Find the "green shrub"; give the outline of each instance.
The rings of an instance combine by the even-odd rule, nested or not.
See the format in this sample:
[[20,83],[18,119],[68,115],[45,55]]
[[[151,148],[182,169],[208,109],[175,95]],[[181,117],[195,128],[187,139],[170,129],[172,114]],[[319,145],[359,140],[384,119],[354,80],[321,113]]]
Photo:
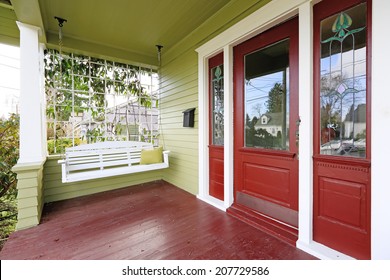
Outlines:
[[0,119],[0,137],[1,141],[0,150],[0,249],[4,241],[15,228],[17,220],[17,190],[16,185],[17,181],[16,174],[12,171],[12,167],[16,164],[19,157],[19,116],[12,113],[8,119]]
[[1,197],[0,198],[0,251],[2,247],[2,246],[5,241],[9,236],[15,229],[17,221],[17,200],[16,193],[11,193]]
[[19,116],[15,114],[11,114],[8,119],[0,119],[0,137],[1,141],[0,150],[0,197],[2,197],[7,193],[16,192],[16,174],[10,169],[16,164],[19,157]]
[[[61,154],[65,153],[65,148],[73,146],[72,139],[68,138],[58,138],[60,139],[52,140],[48,140],[48,153],[51,154]],[[81,144],[82,142],[79,138],[75,138],[75,146],[77,146]],[[56,147],[56,149],[53,148]]]

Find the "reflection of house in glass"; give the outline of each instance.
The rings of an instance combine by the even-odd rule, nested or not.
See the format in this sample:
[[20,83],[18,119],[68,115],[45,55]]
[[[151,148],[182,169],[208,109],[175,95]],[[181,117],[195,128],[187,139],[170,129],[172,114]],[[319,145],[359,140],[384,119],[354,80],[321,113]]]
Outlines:
[[361,135],[365,134],[366,126],[366,104],[359,104],[355,110],[354,111],[352,105],[350,110],[346,116],[344,122],[344,138],[354,138],[352,139],[360,138],[359,135]]
[[[275,112],[271,113],[269,112],[260,116],[260,117],[253,126],[254,130],[253,141],[253,147],[262,147],[275,149],[280,150],[284,150],[288,149],[289,145],[288,137],[289,131],[289,123],[288,118],[286,119],[283,112]],[[246,143],[249,144],[249,142]]]
[[255,125],[255,130],[263,129],[273,136],[276,137],[282,133],[283,114],[281,112],[279,113],[267,113],[262,115]]
[[[342,139],[339,137],[335,137],[336,132],[331,127],[322,130],[321,134],[323,143],[325,143],[321,145],[321,154],[332,155],[345,155],[357,157],[365,157],[366,149],[366,104],[359,104],[354,111],[353,106],[351,106],[349,111],[346,116],[343,122],[343,126]],[[327,136],[330,141],[324,141]],[[328,135],[327,133],[331,133]]]

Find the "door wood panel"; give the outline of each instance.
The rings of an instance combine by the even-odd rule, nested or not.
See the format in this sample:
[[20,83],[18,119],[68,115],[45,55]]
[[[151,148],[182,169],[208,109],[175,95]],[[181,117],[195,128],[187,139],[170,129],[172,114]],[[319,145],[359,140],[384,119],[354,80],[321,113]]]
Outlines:
[[209,146],[209,165],[210,171],[209,180],[210,184],[209,189],[209,194],[214,197],[223,200],[224,198],[224,159],[223,161],[224,155],[224,151],[223,147],[215,147]]
[[[274,166],[268,166],[260,164],[244,163],[243,166],[243,178],[244,182],[243,184],[247,187],[241,191],[250,194],[282,205],[288,207],[290,206],[290,190],[290,171],[288,168],[284,169]],[[268,178],[265,180],[259,180],[259,178]]]

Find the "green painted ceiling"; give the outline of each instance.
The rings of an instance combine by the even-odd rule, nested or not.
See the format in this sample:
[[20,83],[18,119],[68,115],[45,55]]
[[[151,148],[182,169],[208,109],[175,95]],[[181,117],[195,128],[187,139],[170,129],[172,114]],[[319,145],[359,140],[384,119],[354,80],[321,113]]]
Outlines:
[[[187,36],[231,0],[104,0],[11,0],[14,5],[16,14],[33,21],[30,11],[34,8],[28,7],[33,2],[37,2],[45,31],[47,43],[54,45],[58,43],[58,22],[53,18],[56,16],[66,19],[63,29],[65,47],[80,49],[88,49],[95,48],[96,52],[104,55],[106,50],[107,54],[117,52],[119,57],[128,56],[130,60],[142,60],[146,63],[156,64],[156,44],[163,45],[165,50],[170,48]],[[39,22],[38,17],[34,21]]]

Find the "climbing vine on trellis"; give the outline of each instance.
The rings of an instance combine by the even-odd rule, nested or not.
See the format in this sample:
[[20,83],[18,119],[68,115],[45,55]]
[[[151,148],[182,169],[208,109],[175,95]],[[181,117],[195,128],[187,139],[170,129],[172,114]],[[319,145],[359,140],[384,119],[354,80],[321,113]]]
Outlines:
[[46,110],[48,121],[48,148],[50,153],[62,153],[65,147],[100,141],[119,140],[132,140],[153,142],[157,141],[158,133],[158,76],[156,70],[101,59],[68,53],[60,53],[54,50],[47,50],[45,54],[45,76],[47,105]]

